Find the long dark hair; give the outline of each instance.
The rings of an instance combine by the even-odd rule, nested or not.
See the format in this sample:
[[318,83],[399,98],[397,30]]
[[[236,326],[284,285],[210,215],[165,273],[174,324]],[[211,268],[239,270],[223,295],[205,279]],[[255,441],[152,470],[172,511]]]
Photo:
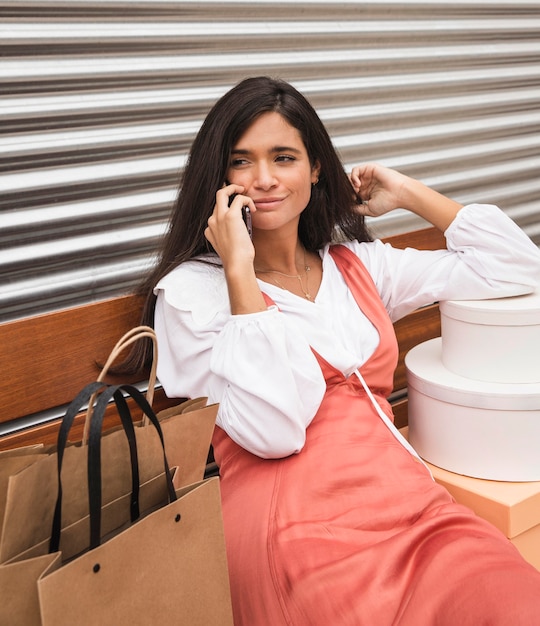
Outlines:
[[[242,81],[219,99],[208,114],[193,143],[183,176],[180,190],[172,211],[169,227],[157,264],[137,289],[137,293],[145,298],[142,320],[143,324],[153,326],[156,297],[152,291],[160,279],[180,264],[195,257],[214,251],[204,235],[207,221],[214,209],[216,191],[224,184],[232,150],[244,133],[262,113],[277,112],[291,125],[299,131],[312,165],[320,164],[319,182],[313,186],[310,201],[300,217],[298,234],[301,242],[308,251],[317,251],[337,238],[364,241],[371,240],[362,216],[354,208],[357,201],[347,176],[326,129],[312,106],[305,97],[287,82],[267,77],[252,77]],[[131,371],[141,368],[150,358],[150,345],[143,346],[140,341],[124,365]]]

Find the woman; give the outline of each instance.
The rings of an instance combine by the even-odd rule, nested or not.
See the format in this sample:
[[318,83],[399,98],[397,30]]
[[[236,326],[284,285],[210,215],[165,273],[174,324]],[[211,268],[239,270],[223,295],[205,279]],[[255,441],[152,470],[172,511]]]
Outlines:
[[[540,282],[540,252],[521,230],[494,205],[462,206],[398,172],[373,164],[354,167],[349,181],[318,116],[303,96],[288,84],[263,77],[244,80],[223,97],[210,112],[194,143],[160,261],[142,289],[148,296],[144,322],[155,323],[160,351],[158,376],[169,396],[205,396],[220,405],[213,444],[220,471],[224,520],[236,624],[250,625],[331,625],[534,624],[540,613],[540,574],[527,564],[501,533],[452,500],[387,424],[393,417],[387,400],[398,355],[392,323],[421,305],[444,299],[497,297],[531,292]],[[363,215],[378,216],[398,207],[410,210],[446,232],[448,251],[395,250],[369,238]],[[242,219],[242,207],[249,207],[252,219],[252,241]]]

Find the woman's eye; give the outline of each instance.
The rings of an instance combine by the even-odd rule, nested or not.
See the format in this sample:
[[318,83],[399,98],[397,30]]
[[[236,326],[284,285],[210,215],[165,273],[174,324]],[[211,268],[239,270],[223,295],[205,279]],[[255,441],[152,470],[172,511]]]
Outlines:
[[247,162],[247,160],[242,158],[236,158],[231,161],[231,167],[239,167],[246,164]]
[[287,162],[294,161],[295,159],[293,156],[289,155],[279,155],[276,159],[277,161],[282,162]]

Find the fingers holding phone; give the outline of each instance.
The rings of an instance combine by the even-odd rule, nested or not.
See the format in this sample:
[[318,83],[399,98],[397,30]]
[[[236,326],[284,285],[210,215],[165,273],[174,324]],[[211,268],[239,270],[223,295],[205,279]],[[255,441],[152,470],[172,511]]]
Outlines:
[[256,208],[251,198],[242,194],[244,188],[238,185],[227,184],[216,192],[216,201],[213,212],[208,221],[208,227],[205,231],[205,236],[225,263],[227,259],[239,255],[248,254],[252,260],[254,256],[254,250],[250,240],[252,235],[252,228],[251,217]]

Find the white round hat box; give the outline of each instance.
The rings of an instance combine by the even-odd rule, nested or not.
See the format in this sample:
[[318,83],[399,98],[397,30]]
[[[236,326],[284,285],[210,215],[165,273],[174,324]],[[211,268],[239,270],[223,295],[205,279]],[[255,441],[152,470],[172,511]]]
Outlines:
[[511,383],[529,383],[540,382],[540,291],[532,294],[514,297],[474,301],[448,301],[440,303],[442,346],[442,361],[449,370],[464,377],[488,382]]
[[501,481],[540,481],[540,383],[520,384],[503,384],[478,381],[460,376],[448,370],[441,362],[442,344],[440,337],[417,345],[405,357],[408,383],[408,405],[409,441],[423,459],[434,465],[455,473],[477,478]]

